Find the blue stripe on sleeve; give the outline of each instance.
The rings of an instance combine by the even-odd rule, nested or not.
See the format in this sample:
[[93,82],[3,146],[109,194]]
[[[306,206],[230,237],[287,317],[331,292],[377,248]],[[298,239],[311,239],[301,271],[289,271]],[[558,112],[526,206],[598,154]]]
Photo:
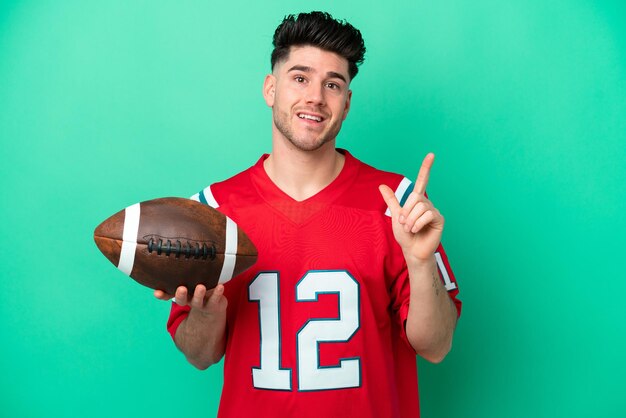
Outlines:
[[403,206],[408,198],[409,194],[414,190],[414,182],[413,184],[412,182],[403,195],[400,201],[400,205]]
[[204,204],[207,205],[208,205],[208,203],[204,194],[204,191],[200,191],[199,194],[199,201]]

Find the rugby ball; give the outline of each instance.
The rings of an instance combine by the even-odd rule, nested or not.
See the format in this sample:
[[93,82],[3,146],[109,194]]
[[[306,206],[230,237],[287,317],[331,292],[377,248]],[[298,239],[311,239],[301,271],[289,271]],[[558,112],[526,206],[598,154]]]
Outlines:
[[209,290],[219,283],[225,283],[252,266],[257,261],[257,251],[253,243],[234,221],[212,207],[190,199],[167,197],[145,201],[129,206],[103,221],[94,231],[94,240],[99,249],[118,269],[142,285],[174,295],[178,286],[186,286],[191,294],[197,284],[204,284]]

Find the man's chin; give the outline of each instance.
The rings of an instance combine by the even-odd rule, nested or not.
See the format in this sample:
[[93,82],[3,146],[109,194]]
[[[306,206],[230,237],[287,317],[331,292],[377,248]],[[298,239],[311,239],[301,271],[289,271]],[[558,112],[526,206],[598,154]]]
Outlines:
[[326,146],[333,146],[332,143],[334,142],[333,139],[325,138],[320,138],[312,140],[305,140],[293,138],[288,138],[289,142],[297,149],[303,151],[311,152],[316,151]]

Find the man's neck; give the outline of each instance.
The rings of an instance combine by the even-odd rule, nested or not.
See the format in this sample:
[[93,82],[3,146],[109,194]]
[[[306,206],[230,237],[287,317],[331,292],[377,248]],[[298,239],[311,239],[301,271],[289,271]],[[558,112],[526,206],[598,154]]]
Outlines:
[[345,156],[336,151],[333,141],[326,144],[316,151],[303,151],[295,148],[275,145],[270,156],[264,161],[264,169],[272,181],[285,193],[297,201],[303,201],[315,195],[329,185],[339,174],[344,166]]

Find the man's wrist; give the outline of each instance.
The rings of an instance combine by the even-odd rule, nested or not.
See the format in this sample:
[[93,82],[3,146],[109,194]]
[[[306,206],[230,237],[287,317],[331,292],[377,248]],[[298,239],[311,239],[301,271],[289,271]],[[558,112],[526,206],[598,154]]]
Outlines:
[[418,257],[413,254],[404,252],[404,256],[405,260],[409,269],[414,270],[431,269],[434,264],[436,264],[436,261],[434,252],[425,258]]
[[210,312],[205,311],[201,309],[195,308],[191,308],[190,313],[189,311],[189,316],[193,316],[194,320],[201,322],[208,323],[216,321],[219,319],[220,313]]

